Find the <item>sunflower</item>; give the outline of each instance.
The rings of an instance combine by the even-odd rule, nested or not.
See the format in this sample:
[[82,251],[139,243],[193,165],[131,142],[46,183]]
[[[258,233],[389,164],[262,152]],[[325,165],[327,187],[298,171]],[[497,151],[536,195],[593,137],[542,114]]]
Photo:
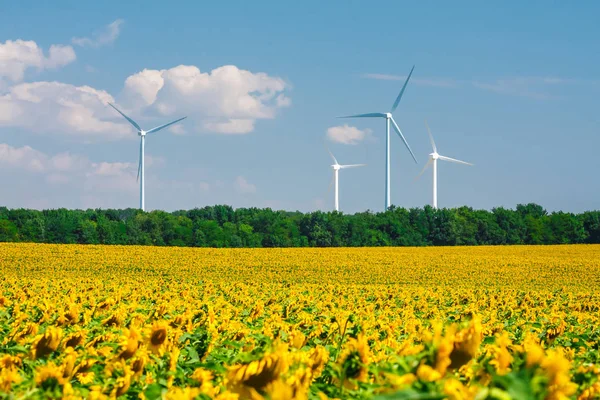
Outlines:
[[313,379],[315,379],[320,376],[329,358],[329,352],[322,346],[319,345],[311,349],[309,353],[310,363]]
[[356,386],[353,381],[366,382],[368,375],[368,369],[370,354],[370,349],[366,337],[361,333],[355,338],[350,338],[342,355],[340,364],[342,375],[344,379],[344,385],[348,388],[355,388]]
[[58,386],[62,386],[66,381],[63,376],[63,372],[61,368],[50,362],[44,366],[40,366],[35,372],[35,381],[38,386],[45,390],[48,389],[53,389]]
[[86,335],[85,331],[81,330],[79,330],[71,333],[67,336],[65,338],[64,343],[64,347],[66,348],[70,348],[68,347],[74,348],[80,345],[84,342]]
[[20,367],[22,364],[22,360],[21,358],[16,356],[12,356],[8,354],[4,354],[0,359],[0,370],[8,369],[13,368]]
[[482,338],[482,328],[480,318],[475,317],[468,328],[460,331],[455,336],[454,343],[452,351],[450,355],[451,364],[449,366],[450,368],[455,369],[459,368],[475,357],[479,348]]
[[251,362],[247,364],[233,366],[229,368],[227,379],[230,384],[232,390],[244,398],[255,396],[259,392],[263,392],[269,384],[275,381],[288,370],[289,366],[287,358],[287,346],[277,346],[274,352],[264,355],[262,359]]
[[139,341],[141,337],[139,333],[134,326],[128,329],[124,329],[123,334],[120,339],[121,351],[119,354],[119,358],[128,359],[132,357],[136,352],[139,346]]
[[29,322],[20,330],[16,333],[15,338],[18,342],[28,336],[35,335],[38,333],[39,328],[37,324],[32,322]]
[[76,374],[75,376],[78,381],[83,385],[87,385],[94,381],[95,375],[96,374],[92,371],[88,371],[86,372],[81,372]]
[[144,370],[145,367],[149,360],[147,350],[144,348],[140,348],[132,359],[130,364],[133,372],[136,377],[140,376]]
[[32,351],[32,355],[34,359],[38,359],[46,356],[50,354],[55,351],[58,347],[61,341],[62,335],[62,329],[54,327],[48,327],[44,334],[37,336],[34,340],[31,347]]
[[215,395],[220,389],[214,387],[212,381],[213,377],[213,373],[209,370],[202,368],[197,368],[193,373],[191,378],[200,384],[199,389],[202,394],[205,394],[211,397]]
[[9,393],[11,389],[12,383],[19,383],[23,380],[17,369],[13,367],[8,368],[4,368],[0,369],[0,392]]
[[511,346],[512,342],[509,337],[508,331],[502,334],[497,336],[495,344],[492,348],[491,351],[493,355],[493,359],[488,364],[495,366],[496,370],[499,375],[505,375],[511,370],[510,365],[513,359],[513,358],[508,349],[509,346]]
[[155,354],[163,354],[168,343],[168,332],[169,327],[166,322],[162,321],[163,322],[155,322],[147,331],[147,344],[149,349]]
[[63,377],[68,379],[72,377],[73,375],[74,368],[77,357],[77,352],[76,352],[71,348],[67,348],[66,353],[66,355],[61,366],[63,370]]

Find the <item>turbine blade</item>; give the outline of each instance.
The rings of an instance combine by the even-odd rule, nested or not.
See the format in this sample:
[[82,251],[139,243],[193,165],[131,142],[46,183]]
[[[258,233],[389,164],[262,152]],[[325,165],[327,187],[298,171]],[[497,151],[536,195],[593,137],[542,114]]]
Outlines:
[[466,165],[473,166],[474,164],[463,161],[440,155],[439,158],[440,159],[446,161],[462,164]]
[[338,165],[339,164],[337,160],[333,154],[329,149],[327,146],[326,148],[330,155],[336,165]]
[[139,131],[142,131],[142,129],[137,123],[122,112],[113,105],[114,104],[108,103],[112,108],[113,108],[126,119]]
[[329,195],[329,193],[330,193],[333,186],[335,177],[335,173],[333,173],[328,187],[327,195]]
[[428,132],[430,141],[434,152],[437,153],[437,149],[432,135],[429,127],[426,120],[425,119],[425,124]]
[[163,125],[156,127],[151,129],[146,132],[147,134],[151,133],[156,132],[176,123],[188,117],[184,117],[182,118],[181,118]]
[[393,124],[392,124],[395,130],[399,136],[400,136],[415,162],[416,163],[418,163],[416,158],[410,147],[407,142],[400,129],[393,118],[392,116],[391,118],[390,118]]
[[385,118],[386,116],[386,114],[382,113],[365,113],[367,114],[362,114],[346,116],[338,117],[339,118],[366,118],[377,117],[381,117]]
[[394,112],[398,106],[401,99],[409,81],[414,70],[415,67],[414,64],[401,90],[393,105],[391,109],[391,112]]
[[433,160],[430,158],[428,162],[426,163],[424,167],[419,174],[415,177],[415,181],[419,179],[429,166],[432,164]]
[[352,164],[348,165],[341,165],[340,168],[350,168],[366,166],[368,164]]
[[136,182],[139,182],[140,172],[141,172],[142,156],[142,146],[141,141],[142,139],[140,137],[140,150],[138,162],[138,166]]

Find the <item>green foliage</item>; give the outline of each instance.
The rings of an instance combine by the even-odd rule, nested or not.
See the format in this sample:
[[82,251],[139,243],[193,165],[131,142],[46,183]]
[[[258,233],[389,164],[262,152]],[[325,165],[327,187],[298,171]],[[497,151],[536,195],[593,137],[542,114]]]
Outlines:
[[114,210],[72,210],[62,209],[41,211],[0,207],[0,242],[15,242],[106,244],[211,247],[322,247],[466,245],[547,244],[600,243],[600,211],[591,211],[580,214],[557,212],[549,213],[537,204],[520,205],[515,209],[495,208],[491,211],[473,209],[469,207],[436,210],[429,206],[409,209],[393,207],[382,213],[363,212],[350,215],[337,212],[316,212],[308,213],[277,211],[269,209],[246,208],[238,209],[222,205],[169,213],[161,211],[143,212],[136,209]]

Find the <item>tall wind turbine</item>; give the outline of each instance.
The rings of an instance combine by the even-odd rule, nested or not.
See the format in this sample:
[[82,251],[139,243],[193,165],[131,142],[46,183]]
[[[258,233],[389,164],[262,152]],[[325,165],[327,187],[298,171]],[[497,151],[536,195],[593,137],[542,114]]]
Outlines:
[[147,131],[144,131],[134,120],[130,118],[118,109],[113,105],[113,104],[107,103],[127,120],[130,124],[134,126],[137,131],[140,138],[140,148],[138,168],[137,179],[140,183],[140,208],[143,212],[145,209],[145,191],[144,184],[145,176],[144,171],[145,167],[144,163],[145,155],[145,137],[147,134],[157,132],[188,117],[181,118],[163,125],[158,126]]
[[392,114],[398,106],[412,74],[414,70],[414,66],[413,66],[400,92],[392,106],[390,112],[384,113],[371,113],[354,115],[342,117],[340,118],[385,118],[386,122],[386,164],[385,177],[386,181],[385,192],[385,210],[387,211],[391,205],[390,169],[390,121],[391,121],[395,130],[402,140],[416,163],[417,161],[415,156],[398,126],[393,117]]
[[333,160],[334,164],[331,166],[334,172],[334,176],[335,194],[334,200],[335,210],[339,211],[339,169],[352,168],[366,166],[366,164],[360,164],[340,165],[337,160],[329,149],[328,150],[330,155]]
[[474,164],[444,156],[438,154],[436,146],[428,125],[426,121],[425,121],[430,141],[433,149],[433,153],[429,154],[429,160],[417,177],[417,178],[421,176],[430,165],[433,165],[433,196],[432,207],[437,210],[437,159],[466,165],[473,166]]

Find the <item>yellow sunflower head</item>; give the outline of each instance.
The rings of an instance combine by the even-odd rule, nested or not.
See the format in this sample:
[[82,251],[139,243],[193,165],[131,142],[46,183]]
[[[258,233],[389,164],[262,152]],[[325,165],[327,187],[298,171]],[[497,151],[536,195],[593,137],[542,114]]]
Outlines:
[[139,346],[139,342],[141,338],[141,336],[135,327],[132,327],[128,329],[124,329],[123,334],[120,339],[121,351],[118,356],[123,359],[128,359],[132,357],[136,352]]
[[240,394],[243,397],[248,397],[256,392],[263,392],[269,384],[275,381],[288,370],[289,366],[287,350],[287,346],[277,346],[275,350],[271,353],[264,355],[262,359],[245,364],[233,366],[229,368],[227,379],[233,391]]
[[48,327],[44,334],[37,336],[34,340],[31,347],[32,351],[32,355],[34,359],[38,359],[46,356],[50,354],[55,351],[58,347],[61,341],[62,337],[62,329],[54,327]]
[[155,322],[147,331],[147,346],[154,354],[158,354],[162,355],[168,343],[168,339],[169,327],[167,323],[163,321],[159,322]]
[[355,387],[351,380],[355,380],[361,382],[365,382],[368,377],[368,368],[370,356],[370,349],[366,337],[361,333],[355,338],[350,338],[343,353],[340,358],[341,360],[340,364],[342,375],[344,379],[344,385],[348,387]]
[[39,367],[35,372],[35,381],[38,387],[40,387],[44,390],[51,389],[64,385],[65,381],[63,374],[62,368],[57,366],[53,363],[49,363]]

